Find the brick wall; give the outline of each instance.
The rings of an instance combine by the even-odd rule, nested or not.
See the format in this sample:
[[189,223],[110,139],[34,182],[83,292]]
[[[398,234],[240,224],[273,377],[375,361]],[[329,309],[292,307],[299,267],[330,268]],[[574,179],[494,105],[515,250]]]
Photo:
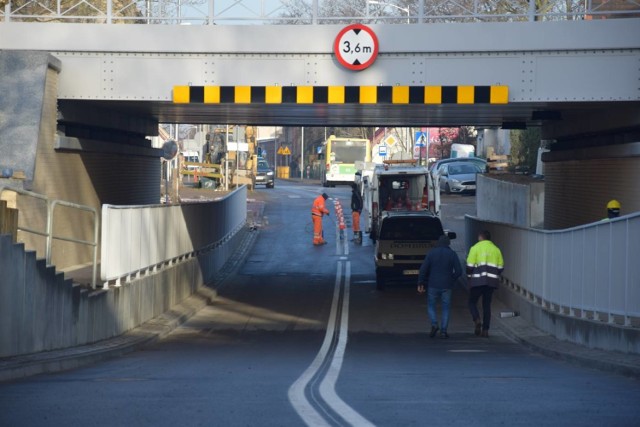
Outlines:
[[584,224],[601,220],[607,216],[606,205],[609,200],[616,199],[621,202],[623,215],[640,210],[640,157],[623,158],[572,160],[545,163],[545,229],[560,229]]

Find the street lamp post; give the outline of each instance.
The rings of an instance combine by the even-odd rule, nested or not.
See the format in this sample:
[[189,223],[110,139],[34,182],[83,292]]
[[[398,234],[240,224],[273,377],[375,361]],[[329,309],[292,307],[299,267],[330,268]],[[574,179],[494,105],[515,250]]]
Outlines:
[[410,24],[410,12],[409,8],[404,8],[400,6],[391,3],[387,3],[375,0],[367,0],[367,14],[368,16],[369,5],[372,4],[379,5],[384,7],[389,6],[395,8],[404,12],[406,12],[407,16],[407,24]]

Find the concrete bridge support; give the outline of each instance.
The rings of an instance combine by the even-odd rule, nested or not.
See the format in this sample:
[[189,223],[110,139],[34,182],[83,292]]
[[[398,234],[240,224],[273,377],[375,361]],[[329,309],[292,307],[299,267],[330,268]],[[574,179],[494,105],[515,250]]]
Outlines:
[[[157,134],[157,121],[151,118],[138,118],[122,113],[95,107],[82,109],[58,100],[58,79],[62,64],[54,57],[45,52],[3,51],[0,55],[0,94],[0,133],[2,140],[0,147],[1,166],[24,172],[24,181],[10,181],[37,193],[53,198],[94,207],[99,211],[102,204],[152,204],[160,201],[160,150],[152,148],[145,136]],[[77,239],[91,240],[93,225],[89,216],[84,213],[61,210],[54,220],[54,232],[59,235],[71,235]],[[72,243],[55,241],[53,264],[63,268],[88,262],[91,256],[85,247]],[[32,200],[17,198],[9,202],[20,210],[20,223],[34,229],[44,230],[46,219],[45,207]],[[26,243],[28,248],[37,250],[39,257],[44,255],[44,239],[36,235],[21,233],[20,240]]]

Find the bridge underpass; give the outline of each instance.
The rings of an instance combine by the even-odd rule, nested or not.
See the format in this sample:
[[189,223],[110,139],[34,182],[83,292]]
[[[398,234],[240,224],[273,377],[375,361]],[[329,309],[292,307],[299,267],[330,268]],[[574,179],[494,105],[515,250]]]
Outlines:
[[[40,25],[36,23],[7,22],[0,25],[0,47],[8,51],[33,50],[51,53],[61,64],[55,81],[61,123],[75,135],[99,136],[122,147],[156,132],[152,128],[159,122],[268,125],[439,126],[473,125],[481,127],[541,127],[543,140],[566,142],[555,146],[578,150],[589,147],[637,141],[639,100],[638,73],[640,26],[637,18],[611,20],[520,22],[494,22],[417,25],[370,25],[379,38],[379,57],[371,67],[358,73],[341,67],[332,52],[332,43],[341,25],[213,26],[62,24]],[[379,100],[374,103],[267,104],[253,101],[210,103],[174,103],[174,87],[233,88],[381,88],[432,88],[487,87],[501,86],[508,90],[507,103],[489,104],[466,100],[455,105],[444,102],[397,104]],[[640,197],[629,188],[637,179],[635,158],[615,155],[613,162],[596,162],[598,166],[607,165],[597,175],[599,192],[588,191],[583,184],[595,178],[584,167],[567,187],[563,165],[555,188],[569,188],[574,197],[561,194],[545,207],[552,219],[555,212],[576,213],[573,217],[554,221],[549,228],[561,228],[600,218],[602,205],[615,196],[632,212],[640,210]],[[154,172],[139,165],[129,168],[131,181],[141,183]],[[129,203],[128,198],[106,193],[98,198],[104,202]],[[602,180],[602,176],[614,176],[622,161],[623,181]],[[147,187],[145,201],[160,197],[156,190]],[[129,161],[124,151],[117,161]],[[96,180],[114,180],[108,174]],[[137,198],[146,190],[139,186]],[[132,172],[145,170],[143,177]],[[65,137],[62,126],[57,133]],[[121,187],[117,194],[126,195]]]
[[[317,424],[313,410],[328,424],[403,424],[430,420],[444,424],[460,422],[539,424],[538,412],[544,412],[552,424],[566,423],[635,425],[639,417],[635,403],[640,393],[636,382],[615,375],[599,373],[537,356],[508,340],[508,324],[495,324],[490,341],[478,341],[470,330],[462,292],[455,296],[450,341],[428,339],[425,301],[408,284],[381,294],[374,292],[370,246],[357,247],[330,234],[331,245],[314,249],[310,244],[308,209],[320,187],[279,183],[274,193],[259,191],[253,197],[264,202],[266,221],[246,259],[217,289],[220,298],[164,342],[122,359],[65,374],[41,377],[0,387],[3,422],[35,425],[92,420],[94,424],[129,423],[143,419],[155,424],[194,423],[247,424]],[[510,89],[507,105],[406,105],[329,105],[295,106],[174,104],[171,99],[175,85],[274,85],[274,81],[238,76],[231,69],[221,81],[202,78],[206,69],[194,67],[199,79],[178,75],[194,70],[180,65],[162,77],[165,83],[145,83],[163,73],[148,72],[149,79],[128,84],[145,92],[129,96],[119,83],[92,84],[110,70],[109,65],[90,75],[91,84],[82,78],[83,71],[106,61],[125,63],[127,57],[141,59],[129,68],[113,68],[113,74],[126,75],[150,58],[136,54],[63,51],[73,43],[66,37],[55,49],[46,49],[62,60],[57,99],[62,113],[61,121],[90,130],[110,128],[138,137],[160,121],[199,123],[220,122],[263,124],[307,124],[348,123],[363,124],[392,117],[393,125],[456,124],[501,125],[506,119],[544,127],[562,136],[582,138],[583,126],[606,142],[631,136],[637,127],[637,98],[629,84],[636,71],[622,65],[598,83],[625,83],[624,95],[604,87],[610,98],[602,101],[522,99],[522,87],[498,77],[476,76],[465,66],[464,76],[447,76],[451,71],[419,80],[367,80],[366,74],[325,80],[283,79],[279,84],[353,86],[504,85]],[[125,191],[137,175],[127,175],[126,183],[112,182],[91,150],[78,153],[50,150],[48,156],[74,157],[89,172],[84,178],[103,190],[107,180],[113,192]],[[462,215],[473,212],[469,199],[451,198],[444,212],[444,223],[460,231]],[[638,46],[615,39],[624,50],[612,53],[615,58],[636,63]],[[329,338],[328,351],[319,353],[320,369],[307,378],[303,375],[325,340]],[[103,168],[128,168],[129,147]],[[534,111],[560,111],[565,123],[534,117]],[[59,410],[71,396],[83,408],[72,413]],[[576,99],[594,80],[572,87]],[[97,192],[94,203],[103,204],[114,195]],[[331,193],[347,203],[349,192],[339,188]],[[156,99],[144,91],[149,87],[161,94]],[[121,402],[153,401],[142,407]],[[600,124],[593,118],[606,113],[607,121]],[[115,147],[120,134],[105,139]],[[100,409],[93,405],[95,396],[102,396]],[[477,390],[477,400],[468,398],[472,393],[459,390]],[[324,334],[333,323],[337,335]],[[50,175],[62,181],[59,171],[49,170]],[[158,185],[153,179],[141,191]],[[397,58],[388,58],[390,71]],[[603,407],[616,407],[616,412],[603,411]],[[616,169],[621,163],[614,162],[606,167]],[[152,175],[153,167],[141,172]],[[325,229],[335,231],[328,221]]]

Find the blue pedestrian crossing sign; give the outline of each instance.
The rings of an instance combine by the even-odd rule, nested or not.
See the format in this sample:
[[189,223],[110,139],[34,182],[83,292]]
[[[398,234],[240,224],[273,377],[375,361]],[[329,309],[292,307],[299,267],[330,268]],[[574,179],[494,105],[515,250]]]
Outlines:
[[415,132],[415,144],[413,144],[417,147],[425,147],[427,144],[427,134],[426,132],[418,131],[420,132]]

